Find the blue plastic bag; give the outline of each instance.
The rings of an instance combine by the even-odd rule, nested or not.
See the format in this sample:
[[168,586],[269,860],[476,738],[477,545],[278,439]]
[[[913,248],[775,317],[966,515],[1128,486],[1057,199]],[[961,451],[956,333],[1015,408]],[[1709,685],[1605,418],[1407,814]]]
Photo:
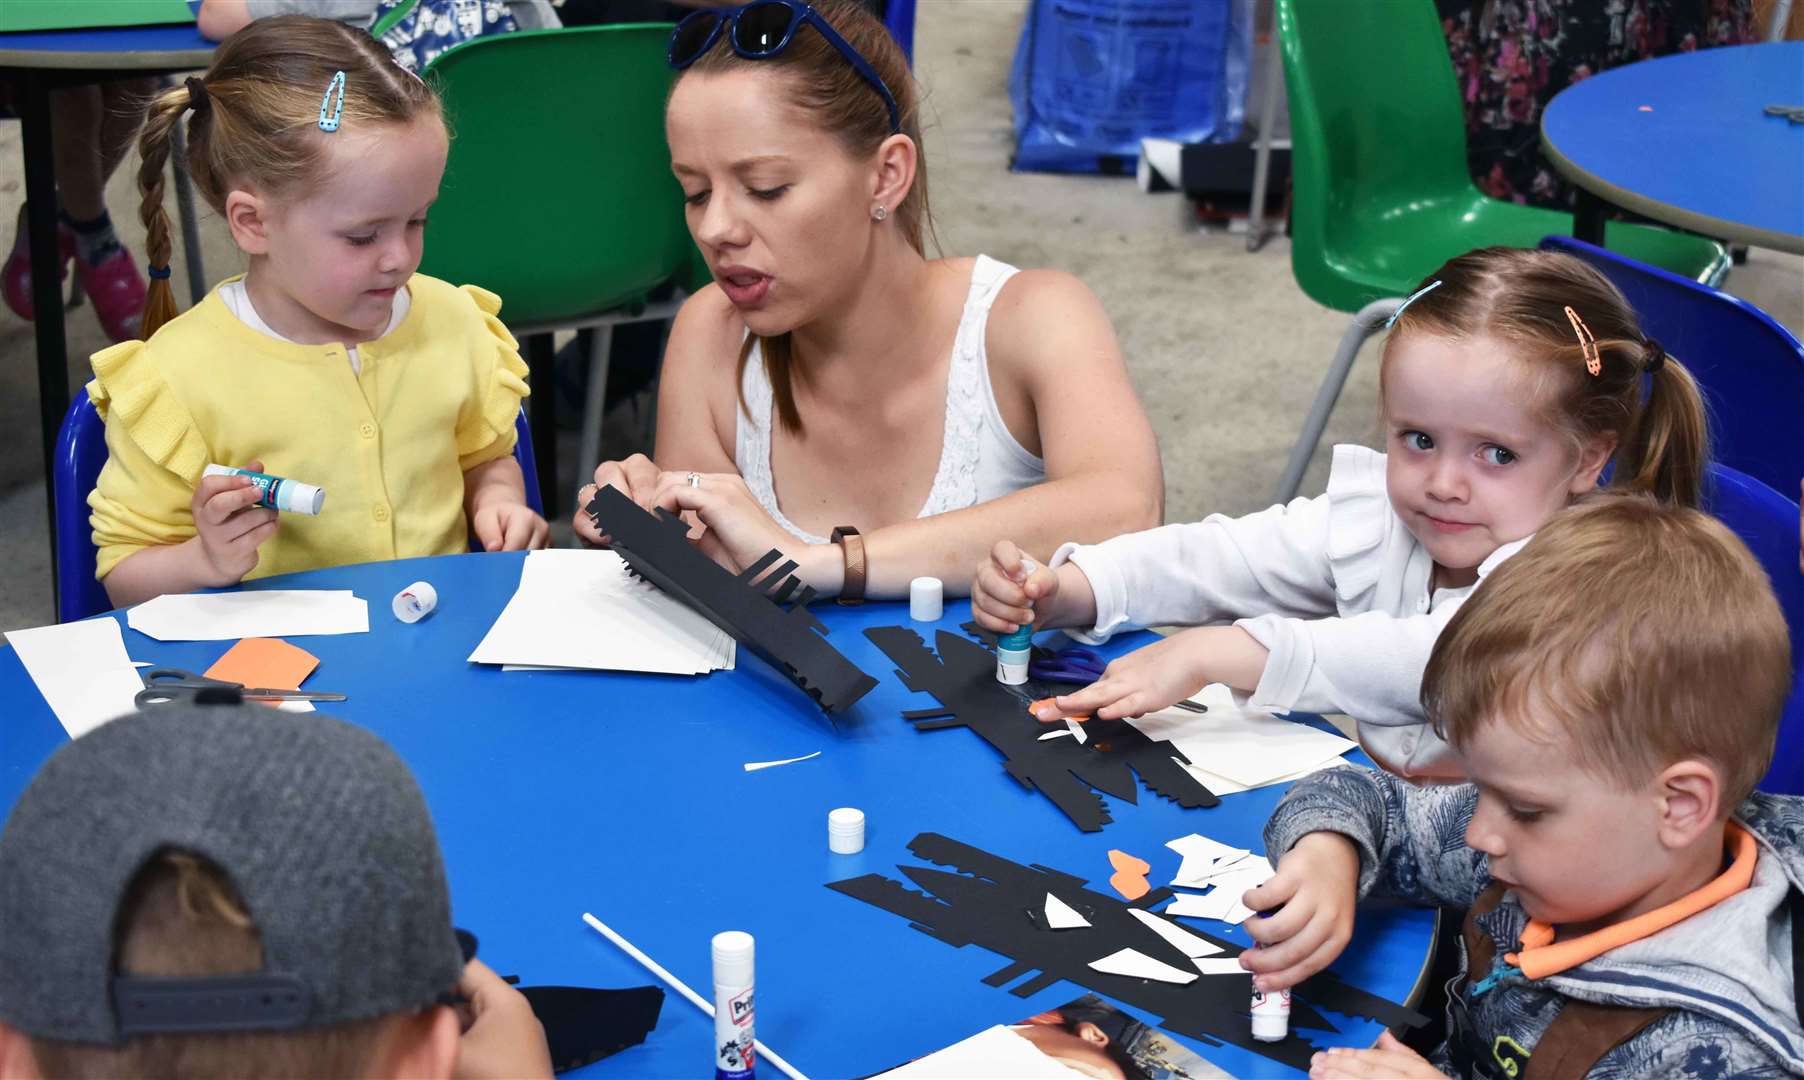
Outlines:
[[1133,172],[1142,138],[1161,137],[1189,143],[1238,139],[1244,118],[1253,25],[1253,0],[1033,0],[1015,56],[1009,83],[1017,145],[1012,167],[1025,171]]

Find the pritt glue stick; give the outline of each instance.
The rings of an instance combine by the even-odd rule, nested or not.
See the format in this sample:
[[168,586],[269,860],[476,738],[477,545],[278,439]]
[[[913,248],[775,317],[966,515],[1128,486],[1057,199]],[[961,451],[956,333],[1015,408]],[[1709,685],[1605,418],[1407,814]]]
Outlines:
[[716,1080],[752,1080],[754,1073],[754,938],[744,931],[727,931],[715,935],[712,941],[715,1016]]

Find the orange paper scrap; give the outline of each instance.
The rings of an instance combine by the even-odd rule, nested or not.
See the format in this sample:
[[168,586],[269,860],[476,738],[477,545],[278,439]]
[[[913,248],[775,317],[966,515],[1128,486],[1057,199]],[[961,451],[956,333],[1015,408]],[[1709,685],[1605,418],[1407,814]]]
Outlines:
[[280,689],[296,690],[318,665],[318,658],[307,652],[280,639],[266,638],[245,638],[235,644],[203,674],[207,677],[237,683],[249,688]]
[[1110,886],[1128,901],[1137,900],[1151,890],[1146,876],[1152,867],[1143,860],[1119,850],[1110,850],[1108,854],[1109,860],[1116,872],[1109,879]]

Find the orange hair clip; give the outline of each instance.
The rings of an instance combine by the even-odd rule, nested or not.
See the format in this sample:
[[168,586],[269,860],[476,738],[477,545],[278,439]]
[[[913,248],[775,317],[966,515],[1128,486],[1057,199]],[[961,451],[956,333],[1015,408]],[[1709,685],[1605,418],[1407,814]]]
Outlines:
[[1601,375],[1602,368],[1601,353],[1590,330],[1574,308],[1568,305],[1563,308],[1577,337],[1585,358],[1586,367],[1589,374],[1595,377]]

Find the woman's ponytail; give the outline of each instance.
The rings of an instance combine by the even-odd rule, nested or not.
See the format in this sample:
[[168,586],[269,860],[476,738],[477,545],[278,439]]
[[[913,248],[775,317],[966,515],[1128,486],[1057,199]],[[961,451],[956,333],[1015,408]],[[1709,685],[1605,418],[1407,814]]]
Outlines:
[[1698,504],[1709,447],[1706,408],[1700,389],[1691,373],[1652,339],[1642,339],[1642,368],[1649,376],[1650,387],[1646,399],[1623,434],[1622,442],[1617,452],[1612,487],[1648,493],[1664,501],[1690,507]]

